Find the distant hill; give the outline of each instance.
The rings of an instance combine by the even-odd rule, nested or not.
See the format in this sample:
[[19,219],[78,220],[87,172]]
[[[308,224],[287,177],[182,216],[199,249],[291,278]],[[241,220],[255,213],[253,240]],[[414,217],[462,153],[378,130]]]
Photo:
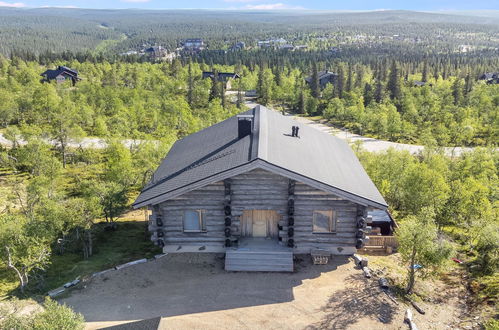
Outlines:
[[[495,11],[475,12],[451,12],[377,11],[354,12],[306,11],[266,11],[168,10],[105,10],[50,8],[0,8],[0,54],[9,55],[13,50],[31,52],[38,54],[42,52],[83,51],[93,51],[99,45],[99,49],[115,53],[127,50],[140,48],[144,44],[153,44],[158,43],[174,49],[182,38],[201,37],[206,39],[212,49],[221,48],[235,41],[245,41],[250,45],[258,39],[280,36],[292,40],[302,41],[304,34],[323,35],[340,31],[347,35],[366,34],[386,35],[403,34],[412,38],[426,37],[431,39],[446,33],[450,36],[454,33],[495,34],[499,33],[499,15]],[[458,43],[460,40],[445,40],[449,43]]]

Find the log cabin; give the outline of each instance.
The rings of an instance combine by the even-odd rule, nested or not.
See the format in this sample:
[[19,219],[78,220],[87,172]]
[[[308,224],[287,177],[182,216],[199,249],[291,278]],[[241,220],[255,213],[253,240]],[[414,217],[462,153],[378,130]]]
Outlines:
[[152,211],[149,220],[151,239],[167,253],[226,253],[226,271],[292,271],[294,254],[350,255],[364,246],[366,239],[366,220],[368,209],[386,210],[387,204],[346,142],[261,106],[247,111],[177,141],[134,203],[135,208],[147,207]]

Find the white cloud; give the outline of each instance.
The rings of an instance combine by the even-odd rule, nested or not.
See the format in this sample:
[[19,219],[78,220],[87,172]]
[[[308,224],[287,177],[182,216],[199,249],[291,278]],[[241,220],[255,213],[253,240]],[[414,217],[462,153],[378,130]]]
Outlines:
[[56,8],[71,9],[75,9],[80,7],[68,5],[66,6],[50,6],[46,5],[41,7],[42,8]]
[[261,2],[261,0],[224,0],[224,2],[233,3],[248,3],[257,2]]
[[251,5],[247,5],[243,8],[245,9],[254,10],[274,10],[293,9],[304,9],[303,7],[297,6],[291,6],[281,3],[274,3],[272,4],[265,4]]
[[0,1],[0,7],[9,7],[18,8],[25,7],[27,6],[23,3],[18,2],[14,3],[10,3],[2,1]]
[[131,3],[145,3],[151,1],[149,0],[121,0],[122,2]]

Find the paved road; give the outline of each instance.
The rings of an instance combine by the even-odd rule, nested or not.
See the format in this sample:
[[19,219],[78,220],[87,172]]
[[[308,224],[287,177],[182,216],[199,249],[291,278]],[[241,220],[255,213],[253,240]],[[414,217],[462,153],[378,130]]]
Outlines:
[[[406,150],[413,154],[417,154],[424,149],[424,146],[392,142],[368,137],[352,133],[346,130],[337,128],[328,123],[324,120],[320,121],[314,120],[306,117],[292,116],[297,121],[306,124],[321,131],[331,134],[350,143],[355,143],[356,141],[360,141],[364,149],[371,152],[379,152],[384,151],[390,148],[393,148],[397,150]],[[458,156],[465,152],[471,151],[474,148],[466,147],[446,147],[444,149],[446,154],[450,156]],[[251,108],[257,106],[258,103],[251,101],[246,101],[246,105]]]

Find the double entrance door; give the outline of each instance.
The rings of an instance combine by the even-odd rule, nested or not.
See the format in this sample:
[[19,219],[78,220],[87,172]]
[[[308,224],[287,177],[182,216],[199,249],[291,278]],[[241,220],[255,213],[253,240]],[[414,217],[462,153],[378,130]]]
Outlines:
[[244,210],[241,219],[241,233],[243,237],[268,238],[278,238],[278,222],[280,218],[279,214],[273,210]]

